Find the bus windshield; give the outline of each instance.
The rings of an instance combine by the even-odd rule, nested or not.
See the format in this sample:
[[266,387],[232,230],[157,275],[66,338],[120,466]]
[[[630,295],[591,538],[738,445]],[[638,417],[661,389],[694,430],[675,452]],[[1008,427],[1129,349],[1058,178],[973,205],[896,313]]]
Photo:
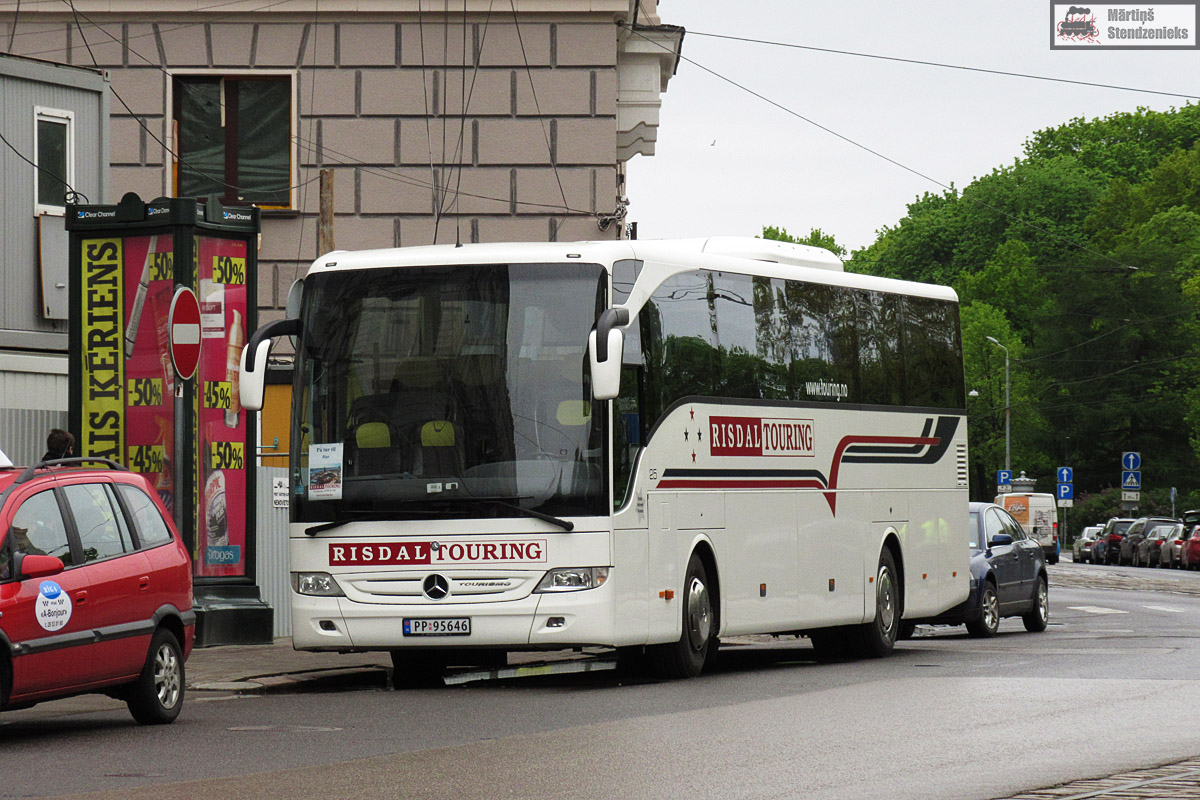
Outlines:
[[554,515],[597,515],[605,513],[608,494],[604,456],[605,429],[601,414],[593,414],[586,348],[587,336],[606,299],[606,274],[600,265],[580,263],[387,268],[314,274],[306,278],[303,331],[297,353],[292,463],[294,521],[523,516],[531,511]]

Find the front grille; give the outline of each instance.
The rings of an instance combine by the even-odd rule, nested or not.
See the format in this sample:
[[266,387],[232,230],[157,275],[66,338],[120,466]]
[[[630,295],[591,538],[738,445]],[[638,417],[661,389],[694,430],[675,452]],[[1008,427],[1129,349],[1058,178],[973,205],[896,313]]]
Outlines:
[[[349,599],[356,602],[395,604],[443,604],[449,602],[490,602],[520,599],[531,593],[544,573],[524,571],[494,571],[478,572],[431,569],[399,575],[378,576],[369,574],[337,578]],[[447,577],[451,592],[445,599],[433,601],[423,593],[423,583],[426,577],[435,572]]]

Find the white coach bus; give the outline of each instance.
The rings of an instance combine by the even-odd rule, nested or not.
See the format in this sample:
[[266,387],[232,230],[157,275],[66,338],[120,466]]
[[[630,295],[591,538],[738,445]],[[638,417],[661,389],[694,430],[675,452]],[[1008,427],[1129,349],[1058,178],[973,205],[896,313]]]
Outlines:
[[839,260],[825,250],[758,239],[438,246],[326,254],[293,290],[289,318],[261,327],[242,354],[242,405],[260,408],[270,339],[290,334],[296,341],[291,457],[290,553],[294,647],[304,650],[389,651],[401,680],[428,679],[449,664],[496,664],[509,651],[605,646],[640,655],[662,676],[695,677],[715,654],[721,636],[783,633],[809,636],[819,655],[890,653],[904,619],[932,617],[965,600],[968,592],[966,419],[957,296],[948,288],[845,273]]

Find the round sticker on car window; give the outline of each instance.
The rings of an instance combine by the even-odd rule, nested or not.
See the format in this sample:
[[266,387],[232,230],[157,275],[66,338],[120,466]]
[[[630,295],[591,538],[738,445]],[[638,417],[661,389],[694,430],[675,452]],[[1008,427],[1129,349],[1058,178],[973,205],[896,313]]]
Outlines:
[[69,596],[55,581],[45,581],[40,584],[38,596],[35,605],[35,612],[39,624],[47,631],[56,631],[66,626],[72,614],[72,604]]

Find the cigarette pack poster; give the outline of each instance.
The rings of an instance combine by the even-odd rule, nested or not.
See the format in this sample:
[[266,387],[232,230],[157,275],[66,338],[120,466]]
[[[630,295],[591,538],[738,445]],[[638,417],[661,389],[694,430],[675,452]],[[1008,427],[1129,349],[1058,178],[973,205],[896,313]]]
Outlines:
[[124,317],[119,345],[125,362],[123,385],[125,413],[125,453],[121,461],[130,469],[146,476],[169,511],[173,512],[177,501],[174,483],[174,409],[175,371],[169,355],[168,314],[174,290],[174,265],[172,236],[162,235],[122,237],[124,259],[123,280]]
[[245,339],[245,321],[247,317],[246,241],[204,236],[196,236],[197,276],[202,316],[202,350],[196,377],[197,461],[197,535],[194,567],[197,576],[241,576],[246,574],[246,539],[247,467],[254,465],[255,453],[247,448],[246,414],[239,404],[238,368]]

